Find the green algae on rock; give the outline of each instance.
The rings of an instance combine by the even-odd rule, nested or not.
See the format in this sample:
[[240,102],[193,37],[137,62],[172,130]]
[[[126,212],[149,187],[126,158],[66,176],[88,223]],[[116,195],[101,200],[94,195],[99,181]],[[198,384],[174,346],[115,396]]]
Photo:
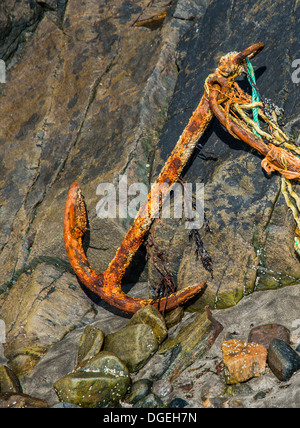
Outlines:
[[123,399],[127,391],[130,382],[130,378],[128,370],[124,363],[113,353],[102,351],[84,365],[55,382],[54,387],[60,401],[66,402],[78,405],[82,407],[94,408],[99,407],[114,407],[119,401]]

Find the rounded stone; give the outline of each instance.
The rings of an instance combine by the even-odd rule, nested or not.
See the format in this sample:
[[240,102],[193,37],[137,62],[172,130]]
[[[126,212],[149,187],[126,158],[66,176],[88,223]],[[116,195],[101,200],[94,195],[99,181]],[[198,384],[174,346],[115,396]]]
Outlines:
[[55,389],[60,401],[66,402],[88,408],[103,407],[113,407],[118,404],[119,400],[123,399],[127,391],[130,381],[129,373],[127,368],[121,360],[113,353],[102,351],[84,365],[57,381],[54,385]]
[[152,385],[152,381],[148,379],[140,379],[132,384],[130,391],[126,396],[125,401],[130,404],[136,404],[137,402],[145,397],[151,393]]
[[268,352],[268,363],[270,368],[277,378],[282,381],[288,381],[296,371],[300,370],[300,358],[296,351],[293,350],[290,345],[283,341],[279,339],[274,339],[270,344]]
[[265,325],[257,326],[250,331],[248,339],[248,342],[261,344],[268,350],[270,343],[273,339],[280,339],[286,342],[286,343],[290,343],[290,332],[285,326],[277,324],[267,324]]

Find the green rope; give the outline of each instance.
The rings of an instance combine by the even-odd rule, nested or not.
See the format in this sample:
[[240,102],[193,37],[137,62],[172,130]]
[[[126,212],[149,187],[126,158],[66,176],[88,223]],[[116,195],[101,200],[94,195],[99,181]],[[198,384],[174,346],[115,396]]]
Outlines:
[[[252,102],[258,102],[260,101],[258,93],[256,89],[256,82],[254,70],[252,65],[248,57],[246,57],[247,65],[248,80],[252,88]],[[259,122],[258,115],[259,109],[260,108],[256,107],[252,109],[253,116],[253,120],[257,125],[259,128]],[[254,129],[253,128],[253,133],[254,133],[259,136],[258,132]]]

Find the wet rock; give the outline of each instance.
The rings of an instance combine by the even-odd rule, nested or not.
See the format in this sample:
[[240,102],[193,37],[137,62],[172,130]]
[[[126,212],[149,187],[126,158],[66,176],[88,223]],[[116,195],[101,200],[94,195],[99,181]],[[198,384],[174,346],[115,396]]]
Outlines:
[[176,398],[172,400],[169,405],[168,408],[183,408],[189,405],[189,403],[185,400],[181,398]]
[[247,343],[233,339],[228,341],[222,342],[222,347],[223,359],[225,368],[224,372],[225,376],[225,380],[227,384],[234,384],[246,381],[251,378],[263,375],[265,373],[267,356],[267,350],[261,345],[253,343]]
[[73,404],[67,403],[59,403],[55,405],[50,408],[79,408],[81,407]]
[[128,324],[128,326],[132,325],[143,324],[150,326],[157,340],[158,344],[161,344],[167,335],[167,330],[165,321],[162,315],[157,309],[150,305],[149,305],[142,308],[135,313],[132,317]]
[[184,310],[182,306],[180,306],[175,309],[169,312],[165,315],[165,321],[167,328],[168,329],[169,329],[179,323],[183,317],[184,313]]
[[12,370],[7,367],[8,366],[0,366],[0,392],[1,394],[6,393],[21,393],[23,392],[19,380]]
[[152,381],[151,381],[147,379],[140,379],[132,384],[130,390],[130,392],[125,396],[124,400],[128,403],[134,405],[140,400],[141,400],[147,396],[151,393],[152,385]]
[[279,380],[284,381],[288,381],[296,371],[300,370],[300,358],[298,354],[285,342],[279,339],[273,339],[269,346],[268,355],[268,364],[270,368]]
[[16,393],[8,394],[10,393],[1,395],[0,396],[0,408],[47,408],[48,406],[46,401],[36,398],[30,396],[25,394]]
[[158,380],[153,383],[152,392],[156,394],[158,397],[163,398],[169,395],[173,390],[172,384],[166,379],[160,379],[162,380]]
[[163,402],[159,397],[152,393],[151,393],[144,398],[138,401],[133,407],[136,408],[159,408],[163,407]]
[[87,326],[84,331],[80,339],[78,347],[78,353],[77,364],[80,365],[92,358],[101,351],[102,346],[104,342],[104,333],[96,327],[91,326]]
[[70,331],[76,327],[87,324],[94,319],[95,313],[92,304],[81,289],[75,277],[61,269],[42,262],[31,272],[23,273],[11,289],[9,294],[0,310],[0,316],[6,323],[6,334],[5,355],[10,361],[10,366],[18,377],[23,376],[34,368],[41,356],[45,354],[47,350],[66,335]]
[[208,309],[202,313],[196,316],[193,321],[180,329],[168,338],[161,346],[159,350],[159,354],[168,354],[170,358],[169,366],[163,376],[164,379],[173,380],[185,369],[192,364],[197,359],[202,357],[211,347],[223,328],[213,317]]
[[92,408],[97,407],[114,407],[118,402],[124,398],[128,388],[130,380],[128,369],[120,359],[113,353],[102,351],[89,361],[83,366],[55,382],[54,387],[58,396],[61,401],[66,402],[84,407]]
[[263,345],[267,350],[271,341],[276,338],[285,341],[286,343],[290,343],[290,331],[285,327],[281,325],[277,324],[268,324],[266,325],[258,326],[252,329],[249,334],[248,341],[249,342],[257,343]]
[[131,372],[139,370],[158,349],[158,343],[151,327],[145,324],[138,324],[134,325],[129,325],[113,333],[106,336],[103,350],[115,353],[126,365]]

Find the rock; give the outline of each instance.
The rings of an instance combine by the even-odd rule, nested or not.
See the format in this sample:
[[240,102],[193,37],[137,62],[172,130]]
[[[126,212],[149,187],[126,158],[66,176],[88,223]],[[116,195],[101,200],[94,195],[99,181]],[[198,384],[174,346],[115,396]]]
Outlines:
[[176,398],[172,400],[169,405],[168,408],[183,408],[189,405],[189,403],[185,400],[180,398]]
[[185,369],[191,365],[197,359],[201,358],[211,347],[223,328],[220,323],[213,318],[208,308],[202,314],[198,314],[193,321],[169,337],[161,346],[159,350],[160,355],[168,353],[170,356],[170,364],[163,376],[164,379],[173,380]]
[[101,351],[102,346],[104,342],[104,333],[99,329],[95,327],[91,326],[87,326],[84,331],[80,339],[78,350],[77,364],[80,365],[92,358]]
[[136,408],[159,408],[163,407],[163,402],[159,397],[152,393],[142,399],[137,402],[133,407]]
[[31,271],[22,274],[12,288],[0,311],[0,317],[5,321],[6,327],[5,355],[10,361],[10,366],[19,377],[31,372],[41,357],[47,350],[64,337],[66,333],[79,326],[91,322],[95,316],[95,312],[91,303],[81,289],[75,277],[61,269],[45,263],[40,263]]
[[300,344],[299,344],[296,349],[297,352],[300,352]]
[[12,370],[7,367],[8,366],[0,366],[0,392],[1,394],[6,393],[21,393],[23,392],[19,380]]
[[103,350],[115,353],[125,364],[128,368],[130,372],[136,371],[143,367],[148,360],[158,349],[158,343],[151,327],[145,324],[138,324],[134,325],[129,325],[113,333],[106,336]]
[[251,378],[260,376],[265,373],[267,356],[267,350],[261,345],[253,343],[245,343],[245,342],[233,339],[228,341],[222,342],[222,347],[223,359],[225,368],[224,372],[225,376],[225,380],[227,384],[234,384],[246,381]]
[[84,407],[92,408],[99,407],[114,407],[118,402],[124,398],[128,388],[130,380],[128,369],[120,359],[113,353],[101,351],[95,357],[91,359],[83,366],[55,382],[54,387],[58,396],[61,401],[66,402]]
[[165,314],[165,321],[167,328],[168,329],[169,329],[179,323],[183,317],[184,313],[184,310],[182,306],[180,306],[175,309]]
[[59,403],[55,405],[50,408],[79,408],[81,407],[73,404],[67,403]]
[[152,381],[151,381],[147,379],[140,379],[132,384],[130,390],[130,392],[125,396],[124,400],[128,403],[133,405],[137,403],[140,400],[144,398],[150,394],[151,393],[152,385]]
[[296,372],[300,369],[300,358],[298,354],[285,342],[279,339],[273,339],[269,346],[268,355],[268,364],[270,368],[279,380],[284,381],[288,381],[292,376]]
[[172,392],[173,388],[171,382],[170,382],[166,379],[160,379],[162,380],[158,380],[153,383],[152,392],[156,394],[158,397],[163,398],[167,396]]
[[167,330],[165,321],[162,315],[157,309],[150,305],[149,305],[142,308],[135,313],[132,317],[127,326],[139,324],[145,324],[150,326],[157,340],[158,344],[161,344],[167,335]]
[[224,396],[226,388],[224,381],[221,380],[220,376],[214,376],[209,379],[209,382],[206,382],[203,386],[201,390],[201,400],[205,402],[208,398],[219,397]]
[[13,393],[9,394],[10,393],[1,395],[0,396],[0,408],[47,408],[48,406],[46,401],[36,398],[30,396],[25,394],[17,393]]
[[286,342],[286,343],[290,343],[290,331],[285,327],[281,325],[277,324],[269,324],[265,325],[259,326],[252,328],[249,334],[248,341],[249,342],[257,343],[263,345],[268,350],[270,342],[274,339],[280,339]]

